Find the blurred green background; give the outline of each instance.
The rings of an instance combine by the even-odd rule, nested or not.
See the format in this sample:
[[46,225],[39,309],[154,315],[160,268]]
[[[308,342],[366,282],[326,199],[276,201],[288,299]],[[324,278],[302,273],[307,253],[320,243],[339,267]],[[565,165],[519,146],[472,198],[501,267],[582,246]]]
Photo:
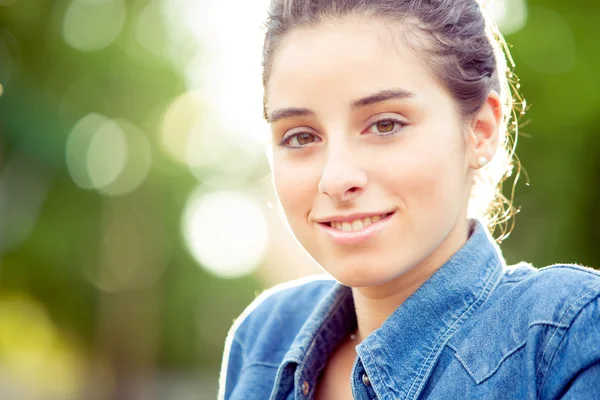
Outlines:
[[[234,319],[260,290],[278,282],[319,271],[299,248],[278,218],[264,153],[268,128],[261,120],[260,54],[266,2],[202,0],[0,0],[0,399],[214,399],[226,332]],[[599,267],[600,177],[600,46],[600,4],[594,0],[497,0],[494,13],[511,47],[522,92],[531,108],[523,120],[517,151],[525,169],[517,187],[515,205],[521,209],[512,233],[502,246],[508,263],[528,260],[539,266],[565,261]]]

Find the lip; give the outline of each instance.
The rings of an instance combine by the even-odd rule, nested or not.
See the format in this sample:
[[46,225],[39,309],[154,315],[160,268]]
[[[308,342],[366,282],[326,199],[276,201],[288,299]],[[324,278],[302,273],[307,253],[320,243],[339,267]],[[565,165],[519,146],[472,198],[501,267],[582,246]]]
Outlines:
[[[319,226],[330,239],[336,243],[342,245],[356,245],[367,241],[372,238],[383,230],[389,225],[390,221],[395,216],[395,211],[383,214],[389,214],[388,216],[357,231],[341,231],[330,226],[325,222],[318,223]],[[359,213],[348,217],[343,217],[347,219],[333,219],[333,221],[350,221],[354,219],[361,218]],[[374,215],[383,215],[381,214],[365,214],[362,218]]]

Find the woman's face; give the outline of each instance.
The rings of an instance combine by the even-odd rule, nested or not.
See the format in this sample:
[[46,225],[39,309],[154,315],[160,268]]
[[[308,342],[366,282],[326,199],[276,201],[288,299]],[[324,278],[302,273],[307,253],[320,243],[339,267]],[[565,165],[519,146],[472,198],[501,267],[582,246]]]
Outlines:
[[268,108],[273,140],[272,161],[273,177],[277,194],[292,230],[299,242],[320,265],[343,284],[355,287],[380,285],[400,276],[421,263],[466,229],[466,211],[470,187],[469,166],[461,131],[463,122],[450,94],[431,74],[419,54],[401,40],[392,38],[381,22],[353,20],[340,23],[328,23],[291,32],[277,50],[267,88]]

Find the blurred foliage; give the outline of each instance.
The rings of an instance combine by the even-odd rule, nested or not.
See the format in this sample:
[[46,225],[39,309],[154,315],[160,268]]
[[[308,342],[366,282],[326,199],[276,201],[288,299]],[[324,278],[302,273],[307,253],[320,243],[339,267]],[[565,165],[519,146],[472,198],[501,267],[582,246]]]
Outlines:
[[[181,237],[180,220],[185,201],[198,182],[187,169],[166,157],[157,140],[163,113],[171,101],[186,90],[181,73],[174,66],[150,53],[141,51],[131,54],[127,37],[134,28],[134,10],[141,10],[143,2],[128,2],[128,21],[116,41],[106,48],[92,52],[77,51],[64,43],[61,23],[68,1],[18,0],[6,5],[0,2],[0,45],[9,49],[0,48],[0,83],[4,86],[0,102],[0,177],[11,162],[18,166],[12,185],[4,187],[0,210],[0,306],[5,294],[24,293],[41,304],[64,338],[75,337],[89,363],[97,358],[108,359],[110,368],[125,379],[143,379],[149,367],[178,371],[193,376],[200,370],[209,370],[214,381],[207,393],[213,393],[225,335],[234,318],[253,296],[259,285],[253,277],[227,282],[205,273],[189,255]],[[106,197],[94,191],[85,191],[75,185],[65,163],[65,144],[72,126],[91,111],[114,118],[126,118],[148,134],[154,158],[151,170],[141,186],[133,193],[120,197]],[[151,229],[155,232],[154,242],[140,242],[141,252],[154,250],[150,246],[160,246],[165,270],[160,278],[146,287],[123,287],[113,290],[100,290],[91,278],[103,269],[103,249],[110,240],[111,213],[128,218],[128,227],[141,234]],[[27,222],[29,209],[20,207],[30,195],[42,196],[42,206],[29,232],[18,232]],[[5,389],[0,378],[0,394]]]
[[[529,177],[530,186],[518,185],[516,203],[523,210],[518,216],[515,230],[504,246],[504,253],[509,261],[529,260],[538,266],[561,262],[574,262],[600,268],[600,256],[596,248],[600,237],[596,225],[600,220],[599,206],[600,192],[597,183],[600,176],[600,129],[598,124],[600,116],[600,78],[595,72],[600,59],[596,38],[600,36],[600,27],[597,22],[600,15],[600,6],[597,2],[581,0],[570,3],[547,1],[530,1],[528,23],[522,30],[508,37],[517,66],[516,71],[522,83],[522,90],[531,107],[524,120],[528,122],[521,132],[517,151]],[[549,66],[553,64],[567,67],[555,73]],[[572,65],[565,65],[564,58],[574,57]],[[566,26],[562,29],[556,22],[559,17]]]
[[[169,104],[187,89],[181,68],[132,42],[136,16],[153,0],[127,1],[127,20],[118,37],[107,47],[94,51],[78,51],[64,42],[62,23],[70,0],[0,0],[0,81],[3,91],[0,101],[0,189],[0,292],[0,321],[14,316],[15,329],[0,323],[0,362],[23,342],[50,352],[62,350],[66,372],[78,365],[88,365],[82,372],[88,385],[104,385],[110,388],[82,398],[128,398],[127,382],[132,379],[150,379],[156,371],[172,371],[193,376],[199,371],[208,371],[214,381],[220,362],[225,335],[233,320],[262,286],[255,277],[224,281],[203,271],[190,256],[181,237],[181,217],[187,198],[199,182],[185,167],[166,156],[159,139],[160,121]],[[600,194],[600,76],[595,72],[600,62],[597,39],[600,35],[600,5],[594,0],[529,0],[528,24],[506,40],[512,45],[522,92],[532,106],[525,118],[517,150],[525,170],[517,187],[515,202],[521,209],[513,234],[502,245],[508,262],[527,260],[539,266],[557,262],[573,262],[600,267],[600,255],[597,250]],[[76,187],[65,164],[66,141],[73,125],[90,112],[131,121],[148,135],[154,161],[142,185],[128,195],[113,197]],[[111,248],[138,248],[114,264],[119,268],[132,268],[123,275],[106,267]],[[38,320],[38,338],[14,341]],[[153,26],[153,38],[168,38],[165,23]],[[110,371],[103,382],[92,379],[105,363]],[[31,310],[37,319],[20,320],[24,309]],[[213,387],[196,389],[209,397],[215,395]]]

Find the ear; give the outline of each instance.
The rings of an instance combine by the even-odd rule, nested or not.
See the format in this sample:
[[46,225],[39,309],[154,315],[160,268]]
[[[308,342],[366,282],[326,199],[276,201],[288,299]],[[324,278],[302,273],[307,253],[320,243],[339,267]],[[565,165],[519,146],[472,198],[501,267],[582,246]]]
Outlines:
[[495,154],[497,149],[500,133],[500,129],[503,118],[502,102],[498,93],[493,89],[489,94],[481,108],[472,120],[471,126],[468,137],[468,150],[467,159],[469,166],[474,169],[479,169],[491,161]]

